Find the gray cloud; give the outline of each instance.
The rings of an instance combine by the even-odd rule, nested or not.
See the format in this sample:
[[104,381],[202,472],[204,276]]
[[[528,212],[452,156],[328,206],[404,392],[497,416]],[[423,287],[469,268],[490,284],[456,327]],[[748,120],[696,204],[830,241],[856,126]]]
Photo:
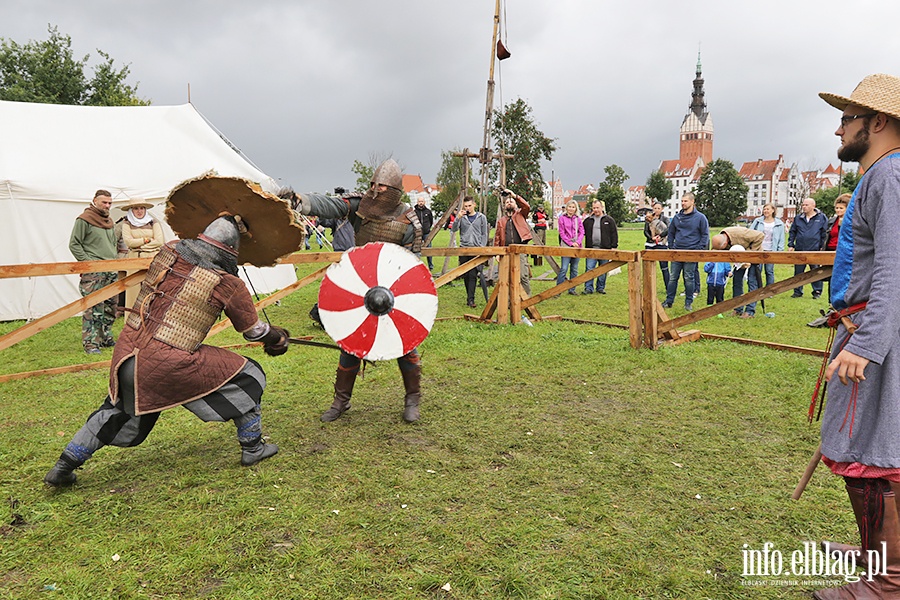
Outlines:
[[[100,0],[82,2],[6,0],[0,8],[0,36],[20,42],[45,38],[48,22],[72,37],[77,55],[104,49],[120,64],[129,63],[140,94],[158,104],[186,103],[189,84],[193,105],[264,171],[300,189],[324,190],[353,183],[352,161],[391,153],[409,171],[433,182],[443,149],[481,146],[493,3],[470,0],[348,0],[331,2],[258,0],[120,2]],[[568,189],[603,179],[603,167],[616,162],[630,174],[632,184],[641,184],[662,159],[677,158],[677,132],[689,102],[699,43],[708,103],[716,128],[715,155],[737,163],[782,155],[806,169],[835,162],[837,113],[815,95],[824,90],[848,94],[864,75],[875,72],[899,73],[900,39],[894,34],[900,3],[864,0],[851,5],[833,0],[814,2],[698,2],[688,5],[657,0],[617,3],[582,0],[510,0],[505,7],[504,40],[514,56],[497,67],[496,105],[522,97],[528,101],[543,132],[557,140],[560,149],[544,174],[554,171]]]

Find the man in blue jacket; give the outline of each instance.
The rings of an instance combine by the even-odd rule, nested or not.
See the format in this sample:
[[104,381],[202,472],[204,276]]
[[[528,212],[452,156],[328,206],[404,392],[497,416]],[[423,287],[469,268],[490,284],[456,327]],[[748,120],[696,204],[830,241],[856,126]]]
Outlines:
[[[807,198],[801,202],[801,213],[795,217],[789,233],[788,246],[788,251],[818,251],[824,247],[827,235],[827,217],[817,209],[813,198]],[[816,299],[820,297],[823,289],[823,282],[820,280],[812,283],[812,298]],[[794,269],[795,276],[804,272],[807,266],[812,270],[818,267],[818,265],[795,264]],[[802,286],[794,289],[792,297],[797,298],[802,297],[803,291]]]
[[[706,216],[694,208],[695,201],[694,196],[690,191],[681,198],[682,210],[673,217],[669,224],[668,233],[668,245],[670,249],[683,250],[707,250],[709,245],[709,225]],[[680,275],[684,271],[685,289],[685,311],[691,311],[695,288],[699,281],[698,263],[673,261],[670,266],[670,276],[667,288],[667,295],[662,307],[671,308],[674,302]]]

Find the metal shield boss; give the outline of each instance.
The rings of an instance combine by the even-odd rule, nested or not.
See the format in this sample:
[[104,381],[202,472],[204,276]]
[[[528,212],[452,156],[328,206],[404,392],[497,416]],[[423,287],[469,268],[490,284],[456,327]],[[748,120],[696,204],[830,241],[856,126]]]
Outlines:
[[429,270],[417,256],[397,244],[375,242],[346,251],[340,261],[329,267],[320,287],[318,299],[319,311],[324,329],[344,351],[357,357],[372,360],[388,360],[404,356],[426,338],[436,318],[438,302],[436,289]]

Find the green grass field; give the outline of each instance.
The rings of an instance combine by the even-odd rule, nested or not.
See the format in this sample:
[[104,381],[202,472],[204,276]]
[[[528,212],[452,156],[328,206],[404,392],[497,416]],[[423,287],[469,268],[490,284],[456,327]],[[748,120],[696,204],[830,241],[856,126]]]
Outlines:
[[[393,361],[370,366],[354,390],[353,409],[337,422],[323,425],[317,417],[330,403],[337,356],[333,351],[295,346],[283,357],[268,357],[255,347],[242,351],[262,363],[270,380],[263,401],[263,427],[282,452],[253,468],[242,468],[232,424],[204,424],[182,409],[165,412],[147,442],[133,449],[103,448],[79,472],[79,484],[67,490],[46,489],[41,480],[70,437],[104,398],[107,374],[102,370],[0,383],[0,492],[5,503],[0,533],[0,598],[361,598],[622,598],[796,598],[809,596],[809,577],[742,578],[742,551],[770,542],[787,556],[812,540],[858,541],[842,483],[822,466],[799,503],[789,497],[818,441],[818,429],[805,419],[819,359],[726,342],[702,341],[656,351],[630,349],[626,330],[563,322],[538,322],[533,327],[484,325],[460,320],[440,320],[423,344],[423,420],[410,426],[401,420],[403,388]],[[698,325],[705,332],[821,348],[827,333],[804,326],[825,305],[806,298],[776,297],[767,303],[775,319],[711,319]],[[84,362],[78,319],[70,319],[0,354],[0,374]],[[564,296],[540,304],[541,314],[626,324],[626,277],[610,277],[606,296]],[[317,289],[310,285],[267,310],[270,319],[297,334],[326,338],[306,317]],[[440,289],[440,318],[468,313],[462,283]],[[620,248],[641,249],[641,231],[623,229]],[[212,340],[223,345],[242,341],[230,330]],[[790,267],[780,267],[777,278],[787,278]],[[2,334],[21,324],[0,324]],[[535,292],[553,286],[537,281]]]

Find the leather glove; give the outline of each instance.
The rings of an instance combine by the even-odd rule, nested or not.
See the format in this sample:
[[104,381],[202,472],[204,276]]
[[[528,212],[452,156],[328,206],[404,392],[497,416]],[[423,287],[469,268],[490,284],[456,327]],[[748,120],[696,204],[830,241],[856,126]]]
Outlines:
[[264,346],[264,352],[271,356],[279,356],[287,352],[289,344],[288,339],[290,336],[289,332],[285,329],[272,325],[268,333],[260,340]]

